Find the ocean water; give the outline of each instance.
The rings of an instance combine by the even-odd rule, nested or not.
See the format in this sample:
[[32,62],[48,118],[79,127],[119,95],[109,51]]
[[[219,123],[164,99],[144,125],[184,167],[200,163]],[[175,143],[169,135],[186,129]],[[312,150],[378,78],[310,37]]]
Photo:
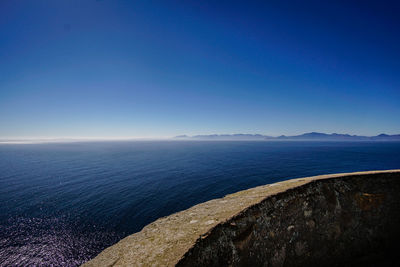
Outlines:
[[185,209],[202,202],[248,188],[292,178],[331,173],[400,168],[400,142],[237,142],[156,141],[152,142],[102,142],[78,143],[0,145],[0,266],[76,266],[94,257],[102,250],[128,235],[138,231],[144,226],[160,217]]

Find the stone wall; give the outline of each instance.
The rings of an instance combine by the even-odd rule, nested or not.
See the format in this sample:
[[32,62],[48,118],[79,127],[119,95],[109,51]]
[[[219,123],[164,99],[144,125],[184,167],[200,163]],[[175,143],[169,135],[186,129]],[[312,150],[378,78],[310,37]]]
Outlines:
[[122,240],[104,251],[85,266],[279,266],[394,266],[399,265],[395,249],[400,233],[400,170],[327,175],[289,180],[274,184],[257,187],[203,203],[181,212],[162,218],[147,226],[141,231]]

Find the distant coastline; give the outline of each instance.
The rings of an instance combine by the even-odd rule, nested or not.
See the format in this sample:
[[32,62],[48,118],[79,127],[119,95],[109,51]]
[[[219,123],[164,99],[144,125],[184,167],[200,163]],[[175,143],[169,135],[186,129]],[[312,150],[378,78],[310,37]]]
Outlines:
[[179,140],[216,140],[239,141],[400,141],[400,134],[392,135],[384,134],[384,133],[374,136],[362,136],[358,135],[342,134],[334,133],[330,134],[315,132],[311,132],[309,133],[305,133],[300,135],[290,136],[283,135],[274,137],[266,135],[258,134],[223,134],[201,135],[188,136],[186,135],[180,135],[173,138]]
[[276,136],[272,136],[260,134],[221,134],[199,135],[195,135],[191,136],[187,135],[180,135],[173,137],[153,137],[149,138],[143,137],[116,137],[114,138],[110,137],[106,138],[102,137],[90,137],[74,138],[70,137],[66,138],[43,138],[37,139],[33,138],[13,139],[8,138],[0,139],[0,144],[34,144],[57,143],[93,142],[115,142],[138,141],[191,141],[189,140],[198,141],[400,141],[400,134],[390,135],[384,133],[374,136],[366,136],[334,133],[330,134],[315,132],[310,132],[299,135],[289,136],[284,135]]

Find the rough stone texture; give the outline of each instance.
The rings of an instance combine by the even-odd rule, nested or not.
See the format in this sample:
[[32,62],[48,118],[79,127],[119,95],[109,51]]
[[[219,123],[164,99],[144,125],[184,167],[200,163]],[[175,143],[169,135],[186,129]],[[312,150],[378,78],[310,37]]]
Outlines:
[[127,237],[105,250],[83,266],[268,266],[377,266],[395,266],[400,264],[394,249],[400,235],[399,227],[400,223],[400,170],[365,172],[317,176],[290,180],[254,188],[203,203],[181,212],[159,219],[145,227],[142,231]]

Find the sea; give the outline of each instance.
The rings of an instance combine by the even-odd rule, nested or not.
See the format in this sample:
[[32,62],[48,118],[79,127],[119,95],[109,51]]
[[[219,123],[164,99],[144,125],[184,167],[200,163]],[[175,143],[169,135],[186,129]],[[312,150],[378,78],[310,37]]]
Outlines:
[[85,142],[26,144],[0,144],[0,266],[78,266],[94,257],[104,249],[130,234],[140,231],[143,227],[159,218],[188,208],[196,204],[249,188],[293,178],[335,173],[373,170],[400,169],[400,142],[351,142],[239,141],[116,141],[112,142]]

